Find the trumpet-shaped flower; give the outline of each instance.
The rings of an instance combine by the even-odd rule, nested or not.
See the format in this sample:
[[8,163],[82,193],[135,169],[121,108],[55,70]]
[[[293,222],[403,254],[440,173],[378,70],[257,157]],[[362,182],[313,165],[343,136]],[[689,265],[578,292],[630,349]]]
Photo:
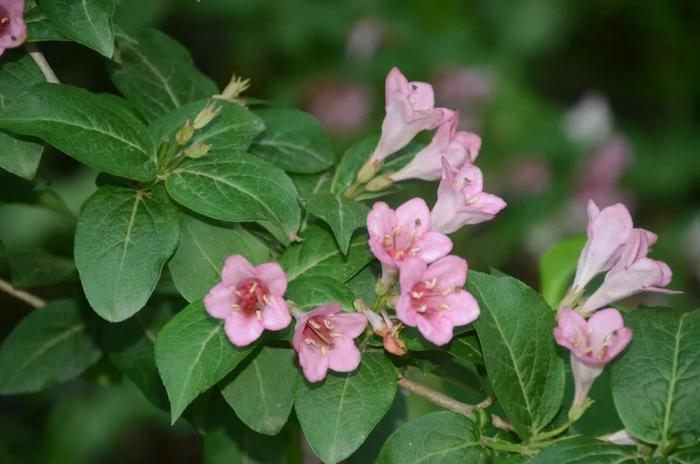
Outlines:
[[5,49],[19,47],[25,41],[27,34],[27,30],[24,18],[24,0],[0,0],[0,55],[2,55]]

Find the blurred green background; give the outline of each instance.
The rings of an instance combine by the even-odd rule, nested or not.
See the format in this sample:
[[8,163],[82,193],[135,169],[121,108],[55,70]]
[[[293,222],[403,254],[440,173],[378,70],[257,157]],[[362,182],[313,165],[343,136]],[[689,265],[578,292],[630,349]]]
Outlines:
[[[398,66],[409,79],[432,82],[439,105],[461,111],[463,128],[478,133],[484,142],[477,163],[484,171],[486,190],[501,195],[510,206],[489,223],[464,229],[453,237],[457,252],[467,258],[473,269],[497,268],[538,287],[537,262],[546,250],[561,239],[585,231],[585,202],[592,197],[602,206],[621,200],[632,210],[636,225],[660,234],[652,256],[669,262],[675,274],[671,287],[686,292],[672,299],[645,296],[645,302],[684,308],[697,306],[700,289],[700,82],[700,5],[697,1],[613,0],[564,1],[557,0],[487,1],[356,0],[349,2],[314,0],[122,0],[117,21],[126,33],[154,25],[189,48],[198,67],[223,87],[234,73],[252,79],[248,96],[302,108],[315,114],[327,126],[339,155],[353,142],[378,131],[383,115],[383,80],[391,66]],[[37,395],[0,399],[0,462],[196,462],[200,460],[202,441],[186,423],[170,428],[165,414],[150,406],[130,384],[120,382],[106,364],[93,368],[83,380]],[[2,275],[7,275],[8,264],[25,266],[21,283],[30,288],[37,274],[49,268],[58,285],[39,289],[43,295],[80,293],[71,259],[73,230],[80,205],[94,189],[95,175],[70,159],[47,151],[39,171],[39,187],[0,173],[0,241],[17,253],[3,253]],[[75,44],[49,43],[41,46],[61,81],[98,91],[116,92],[98,55]],[[28,309],[1,295],[0,335],[4,336]],[[431,202],[437,186],[433,183],[416,183],[389,202],[420,194]],[[413,414],[426,406],[399,402],[395,409]],[[168,296],[173,291],[165,284],[159,294]]]

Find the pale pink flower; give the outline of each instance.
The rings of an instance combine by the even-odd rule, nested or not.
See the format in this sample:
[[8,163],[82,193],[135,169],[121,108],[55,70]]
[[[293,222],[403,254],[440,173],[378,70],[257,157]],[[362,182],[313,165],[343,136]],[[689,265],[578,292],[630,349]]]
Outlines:
[[438,128],[430,144],[418,152],[411,162],[397,172],[389,176],[392,181],[396,182],[413,178],[431,181],[440,179],[442,171],[442,160],[443,156],[453,166],[461,166],[465,163],[473,163],[478,155],[481,144],[481,140],[478,135],[463,131],[458,131],[459,121],[459,112],[452,112],[448,117]]
[[438,199],[431,212],[431,223],[434,230],[447,234],[455,231],[464,225],[476,224],[493,219],[497,213],[505,207],[506,203],[498,196],[483,192],[483,176],[479,168],[470,164],[466,164],[458,170],[453,168],[445,158],[442,158],[442,178],[438,190]]
[[257,340],[264,330],[279,330],[288,326],[291,321],[291,316],[286,302],[283,297],[287,286],[287,278],[281,267],[276,263],[265,263],[255,267],[243,256],[235,255],[227,258],[222,271],[222,281],[213,287],[204,298],[204,304],[207,311],[212,317],[225,321],[225,332],[232,343],[238,346],[245,346]]
[[427,262],[432,262],[448,254],[452,248],[452,242],[448,237],[441,233],[430,230],[430,215],[428,207],[421,198],[414,198],[399,206],[394,212],[386,203],[380,202],[375,203],[367,218],[367,226],[369,233],[369,246],[373,254],[382,264],[382,282],[387,282],[395,277],[397,270],[406,259],[415,256]]
[[340,305],[336,303],[321,305],[310,312],[302,314],[297,321],[292,343],[298,354],[299,363],[307,380],[312,383],[321,381],[326,377],[328,369],[337,372],[350,372],[356,370],[360,363],[361,355],[354,342],[355,338],[362,334],[367,325],[367,319],[360,313],[340,313]]
[[429,265],[420,258],[410,258],[402,265],[400,273],[400,295],[396,305],[397,317],[408,326],[416,327],[426,339],[437,345],[444,345],[452,339],[454,327],[471,323],[478,318],[480,313],[478,304],[472,295],[463,289],[467,278],[467,261],[459,257],[451,255],[440,259]]
[[0,0],[0,56],[4,53],[5,49],[19,47],[25,41],[27,34],[27,29],[24,20],[24,0]]

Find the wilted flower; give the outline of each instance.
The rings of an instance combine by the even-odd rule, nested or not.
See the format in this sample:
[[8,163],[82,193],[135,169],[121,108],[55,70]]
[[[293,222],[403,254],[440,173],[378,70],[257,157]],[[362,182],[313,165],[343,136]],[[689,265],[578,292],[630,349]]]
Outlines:
[[24,0],[0,0],[0,56],[4,53],[5,49],[19,47],[25,41],[27,34],[27,29],[24,20]]

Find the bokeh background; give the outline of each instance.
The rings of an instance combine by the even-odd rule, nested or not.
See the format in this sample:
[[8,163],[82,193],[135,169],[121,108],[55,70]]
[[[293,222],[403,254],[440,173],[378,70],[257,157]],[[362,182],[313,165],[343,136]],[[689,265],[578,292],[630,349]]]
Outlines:
[[[700,3],[693,0],[482,1],[358,0],[344,2],[325,0],[122,0],[117,21],[125,32],[156,26],[186,45],[199,68],[224,87],[233,73],[252,79],[249,96],[307,110],[319,117],[331,136],[339,157],[350,144],[379,130],[383,111],[383,80],[391,66],[397,66],[411,79],[433,83],[439,105],[461,111],[462,128],[478,133],[484,141],[478,162],[485,175],[486,190],[502,196],[510,205],[493,222],[461,230],[454,238],[458,253],[466,257],[474,270],[497,268],[538,287],[537,260],[557,241],[585,231],[585,204],[590,197],[603,206],[622,200],[633,213],[635,224],[660,234],[653,256],[668,262],[675,273],[671,287],[686,292],[670,302],[677,308],[697,307],[700,293],[700,32]],[[0,462],[105,463],[200,462],[202,440],[187,422],[169,428],[166,414],[152,406],[104,361],[89,371],[80,381],[27,397],[0,398]],[[6,247],[23,253],[2,253],[1,275],[7,275],[8,264],[24,267],[19,285],[31,286],[38,273],[51,272],[57,285],[38,289],[43,295],[81,293],[71,261],[72,236],[79,207],[94,189],[95,174],[68,158],[47,152],[40,168],[39,187],[0,173],[0,240]],[[98,55],[74,44],[52,43],[41,46],[62,81],[98,91],[116,92]],[[4,337],[29,309],[0,295],[0,335]],[[384,427],[389,431],[392,419],[426,411],[425,404],[401,401]],[[436,184],[415,183],[390,202],[418,194],[432,202]],[[268,456],[247,456],[248,462],[277,462],[285,454],[294,463],[299,454],[282,452]],[[668,304],[669,300],[648,296],[645,303]],[[469,398],[470,392],[448,384],[459,395]],[[170,295],[167,282],[159,293]]]

